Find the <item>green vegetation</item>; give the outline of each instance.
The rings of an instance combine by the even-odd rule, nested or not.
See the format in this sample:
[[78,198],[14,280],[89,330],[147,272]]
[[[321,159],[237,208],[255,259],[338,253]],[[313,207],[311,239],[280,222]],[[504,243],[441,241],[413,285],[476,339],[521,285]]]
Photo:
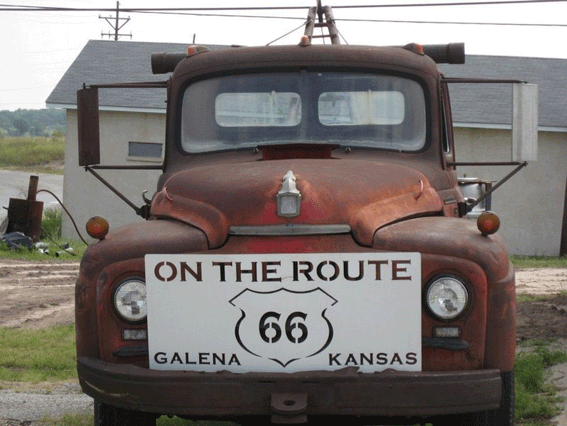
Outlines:
[[62,214],[60,210],[56,209],[46,209],[44,213],[41,226],[42,230],[40,241],[47,246],[47,250],[39,245],[34,245],[31,250],[21,246],[15,249],[9,248],[7,244],[0,242],[0,258],[4,258],[34,260],[53,260],[56,258],[61,261],[79,261],[87,247],[83,242],[77,241],[70,241],[61,238],[62,218]]
[[510,260],[513,263],[515,268],[567,268],[567,256],[556,257],[548,256],[511,256]]
[[[0,168],[48,172],[52,171],[62,173],[61,165],[63,164],[64,158],[65,139],[61,136],[54,136],[50,137],[37,137],[15,138],[11,137],[0,140]],[[57,167],[52,167],[54,163]]]
[[0,328],[0,382],[31,382],[35,383],[49,381],[67,380],[76,378],[75,332],[73,325],[53,327],[49,329],[27,330]]
[[541,302],[552,299],[556,296],[553,294],[535,295],[524,293],[520,293],[522,294],[517,294],[516,299],[518,303],[525,302]]
[[0,258],[22,260],[32,260],[39,261],[43,260],[72,261],[80,261],[87,246],[81,242],[60,239],[55,241],[49,241],[48,244],[49,248],[47,253],[43,252],[35,247],[30,250],[24,247],[20,247],[16,249],[11,249],[4,243],[0,241]]
[[558,414],[561,400],[556,396],[557,388],[545,381],[551,374],[548,368],[559,363],[567,362],[567,353],[550,349],[549,342],[531,341],[533,349],[522,353],[517,356],[515,370],[516,402],[516,420],[536,419],[536,424],[542,424],[543,419],[549,419]]
[[0,139],[9,136],[13,136],[17,137],[24,136],[51,136],[55,134],[61,135],[65,133],[66,115],[64,110],[60,109],[47,109],[33,110],[19,109],[15,111],[10,111],[4,110],[0,111]]
[[62,226],[62,212],[58,209],[46,209],[43,213],[43,217],[41,226],[42,230],[42,238],[46,238],[50,240],[53,240],[61,238]]
[[94,422],[93,415],[91,414],[66,414],[62,417],[57,419],[48,417],[42,419],[40,424],[47,426],[92,426]]

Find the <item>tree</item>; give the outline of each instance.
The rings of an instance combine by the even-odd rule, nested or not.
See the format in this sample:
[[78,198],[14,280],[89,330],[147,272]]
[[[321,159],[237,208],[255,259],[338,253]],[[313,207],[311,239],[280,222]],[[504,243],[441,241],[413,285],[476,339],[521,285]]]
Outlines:
[[12,123],[14,127],[16,130],[16,135],[18,136],[22,136],[27,133],[30,128],[30,126],[26,119],[20,118],[15,118]]

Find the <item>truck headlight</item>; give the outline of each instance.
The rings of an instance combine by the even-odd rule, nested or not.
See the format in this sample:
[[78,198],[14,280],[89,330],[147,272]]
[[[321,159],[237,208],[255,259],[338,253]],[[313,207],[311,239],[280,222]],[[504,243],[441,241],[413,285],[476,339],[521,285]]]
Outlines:
[[464,283],[454,276],[447,275],[436,278],[428,287],[426,293],[426,302],[427,306],[433,315],[443,320],[451,320],[461,315],[468,305],[469,299],[468,291]]
[[147,313],[146,290],[145,282],[137,278],[130,278],[119,284],[114,293],[114,306],[117,312],[122,318],[128,322],[140,322],[146,319]]

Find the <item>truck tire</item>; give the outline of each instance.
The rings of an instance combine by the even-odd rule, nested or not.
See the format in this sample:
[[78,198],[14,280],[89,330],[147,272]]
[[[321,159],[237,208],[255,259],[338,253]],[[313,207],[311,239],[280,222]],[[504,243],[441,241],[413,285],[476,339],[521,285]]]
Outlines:
[[502,396],[500,408],[495,410],[490,410],[482,414],[484,414],[478,423],[474,423],[474,425],[483,426],[514,426],[515,411],[514,374],[512,370],[511,372],[502,373]]
[[94,408],[94,422],[95,426],[156,426],[156,416],[151,414],[119,408],[95,401]]

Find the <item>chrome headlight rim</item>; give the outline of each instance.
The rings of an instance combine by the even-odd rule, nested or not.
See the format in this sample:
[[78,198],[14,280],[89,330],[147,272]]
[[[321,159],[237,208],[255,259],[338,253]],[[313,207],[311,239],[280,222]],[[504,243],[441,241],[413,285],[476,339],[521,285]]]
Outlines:
[[[473,298],[473,294],[470,286],[466,280],[455,274],[446,273],[442,274],[439,274],[430,279],[425,288],[423,299],[424,304],[427,310],[432,317],[443,322],[452,322],[459,319],[467,313],[470,309]],[[462,290],[464,298],[464,303],[462,303],[462,307],[458,307],[456,313],[443,315],[437,311],[435,309],[430,302],[430,296],[435,287],[445,280],[452,281],[457,283],[457,289]]]
[[[147,315],[146,284],[144,279],[139,276],[130,276],[119,281],[115,286],[112,295],[112,306],[115,313],[121,320],[129,324],[139,324],[147,321]],[[142,296],[140,300],[143,300],[142,313],[130,315],[127,308],[119,303],[121,297],[128,288],[133,289],[137,289]]]

